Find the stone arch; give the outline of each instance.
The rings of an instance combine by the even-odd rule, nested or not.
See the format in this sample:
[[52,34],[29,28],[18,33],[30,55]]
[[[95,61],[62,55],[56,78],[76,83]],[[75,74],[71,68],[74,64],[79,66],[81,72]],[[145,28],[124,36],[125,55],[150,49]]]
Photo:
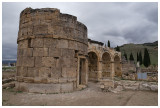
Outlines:
[[114,64],[115,76],[121,76],[122,75],[121,68],[121,62],[120,64],[121,59],[120,59],[119,55],[116,54],[114,57]]
[[102,78],[106,78],[111,77],[111,71],[112,73],[111,69],[112,71],[111,59],[112,61],[111,56],[112,55],[108,52],[104,52],[102,56]]
[[96,52],[92,51],[91,50],[88,54],[88,76],[89,80],[93,80],[97,79],[98,69],[98,56]]

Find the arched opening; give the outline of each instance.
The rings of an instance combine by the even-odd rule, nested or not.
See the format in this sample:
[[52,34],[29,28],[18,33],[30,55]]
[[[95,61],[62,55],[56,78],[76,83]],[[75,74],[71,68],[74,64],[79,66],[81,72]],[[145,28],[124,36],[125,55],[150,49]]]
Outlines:
[[89,52],[88,55],[89,56],[88,59],[88,68],[89,72],[88,70],[88,76],[89,80],[96,80],[97,78],[97,74],[98,70],[97,72],[98,68],[98,58],[95,52]]
[[102,78],[107,78],[111,77],[111,68],[112,70],[111,65],[111,58],[109,53],[105,52],[102,56]]
[[120,58],[117,54],[114,58],[114,61],[115,65],[114,63],[115,76],[121,76],[122,74],[121,69]]

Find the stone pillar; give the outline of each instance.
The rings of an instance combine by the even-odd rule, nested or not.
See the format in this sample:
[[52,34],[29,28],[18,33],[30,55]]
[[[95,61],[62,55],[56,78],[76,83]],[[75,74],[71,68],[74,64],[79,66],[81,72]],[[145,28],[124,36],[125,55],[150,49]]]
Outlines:
[[97,77],[98,81],[102,78],[102,61],[98,61],[98,73]]
[[111,62],[111,79],[114,79],[115,74],[114,63],[116,62],[112,61]]

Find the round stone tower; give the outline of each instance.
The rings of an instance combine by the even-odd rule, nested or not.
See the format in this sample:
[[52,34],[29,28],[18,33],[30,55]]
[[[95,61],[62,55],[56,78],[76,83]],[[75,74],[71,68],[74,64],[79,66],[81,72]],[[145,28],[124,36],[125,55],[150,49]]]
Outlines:
[[30,8],[26,8],[21,12],[20,17],[19,29],[17,43],[18,43],[17,60],[17,67],[16,78],[17,82],[16,85],[16,89],[20,91],[30,92],[47,93],[57,93],[74,91],[78,88],[84,87],[87,83],[88,79],[87,73],[88,67],[87,54],[88,44],[87,31],[87,27],[83,24],[77,21],[77,17],[71,15],[65,14],[60,13],[60,9],[50,8],[34,9]]

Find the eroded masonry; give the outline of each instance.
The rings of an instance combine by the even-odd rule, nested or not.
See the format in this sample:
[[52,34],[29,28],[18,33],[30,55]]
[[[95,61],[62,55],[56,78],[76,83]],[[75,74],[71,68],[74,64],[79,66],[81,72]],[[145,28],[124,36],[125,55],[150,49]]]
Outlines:
[[16,89],[19,90],[28,92],[51,93],[70,92],[87,86],[88,80],[95,80],[100,81],[104,79],[112,79],[116,75],[121,75],[121,54],[108,47],[107,48],[103,47],[103,43],[91,40],[88,41],[87,31],[87,27],[82,23],[77,21],[77,17],[71,15],[60,13],[60,9],[50,8],[34,9],[30,8],[26,8],[21,12],[20,17],[19,29],[17,43],[18,43],[17,60],[17,71],[16,80],[17,78]]

